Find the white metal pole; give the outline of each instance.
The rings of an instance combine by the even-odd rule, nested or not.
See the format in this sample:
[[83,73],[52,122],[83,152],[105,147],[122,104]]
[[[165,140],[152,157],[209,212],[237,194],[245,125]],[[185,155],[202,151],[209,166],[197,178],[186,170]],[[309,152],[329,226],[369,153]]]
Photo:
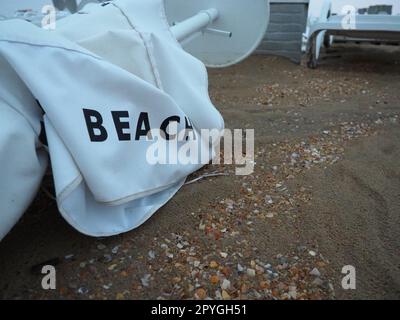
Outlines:
[[219,13],[217,9],[211,8],[212,9],[205,10],[200,12],[194,16],[183,21],[171,27],[171,30],[176,39],[181,42],[192,35],[204,29],[219,17]]

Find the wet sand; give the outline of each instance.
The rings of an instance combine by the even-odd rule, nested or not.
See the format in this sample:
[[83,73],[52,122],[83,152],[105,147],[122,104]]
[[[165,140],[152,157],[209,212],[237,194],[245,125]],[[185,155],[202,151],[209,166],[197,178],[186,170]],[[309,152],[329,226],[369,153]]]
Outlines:
[[[129,233],[108,239],[94,239],[81,235],[70,227],[58,214],[55,203],[41,191],[25,216],[0,244],[0,298],[109,299],[190,299],[194,298],[261,299],[379,299],[400,298],[400,223],[400,47],[358,47],[332,48],[317,70],[311,70],[277,57],[255,56],[234,67],[210,71],[210,90],[213,101],[225,118],[227,128],[254,128],[256,140],[256,167],[253,175],[245,177],[234,176],[232,166],[206,167],[203,172],[218,170],[231,175],[204,180],[185,187],[145,225]],[[57,267],[57,291],[45,291],[40,288],[41,276],[34,267],[48,261]],[[344,265],[353,265],[357,271],[357,290],[347,292],[341,288],[341,270]],[[45,187],[51,189],[51,177],[44,180]]]

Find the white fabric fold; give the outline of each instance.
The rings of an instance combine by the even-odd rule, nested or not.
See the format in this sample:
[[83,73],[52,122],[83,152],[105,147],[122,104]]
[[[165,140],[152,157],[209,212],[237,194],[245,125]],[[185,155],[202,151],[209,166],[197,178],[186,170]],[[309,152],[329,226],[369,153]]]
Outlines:
[[[36,99],[45,113],[44,120],[59,210],[65,219],[80,232],[93,236],[109,236],[128,231],[141,225],[179,190],[188,175],[201,168],[203,164],[150,164],[146,158],[147,150],[155,142],[142,135],[148,124],[152,130],[162,128],[167,119],[176,119],[178,131],[184,130],[189,122],[194,130],[200,152],[209,152],[209,141],[200,140],[201,129],[223,129],[223,119],[209,99],[206,69],[202,63],[185,52],[171,35],[164,13],[163,0],[121,0],[105,5],[91,5],[84,8],[85,14],[75,14],[59,22],[55,32],[45,31],[26,22],[16,20],[0,22],[0,113],[0,175],[0,226],[0,239],[4,236],[26,209],[36,192],[46,166],[42,145],[38,140],[42,113]],[[16,203],[15,207],[5,204],[14,196]],[[22,163],[15,163],[16,156],[25,158]],[[18,121],[18,129],[6,125]],[[21,167],[17,173],[7,168]],[[180,141],[178,147],[186,142]]]

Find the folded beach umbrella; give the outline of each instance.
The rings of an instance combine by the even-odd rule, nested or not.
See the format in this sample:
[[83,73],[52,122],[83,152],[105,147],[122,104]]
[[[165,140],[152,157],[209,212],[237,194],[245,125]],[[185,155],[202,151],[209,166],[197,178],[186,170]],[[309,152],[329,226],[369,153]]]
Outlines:
[[[0,22],[0,239],[10,230],[29,205],[37,191],[46,167],[47,157],[45,149],[39,138],[45,128],[55,185],[58,208],[64,218],[77,230],[90,236],[110,236],[131,230],[143,223],[179,190],[188,175],[202,167],[197,155],[190,154],[187,162],[152,162],[148,153],[159,139],[166,148],[158,149],[158,153],[166,153],[173,158],[178,149],[189,140],[194,140],[199,154],[207,154],[211,157],[209,140],[202,140],[199,133],[203,129],[223,129],[223,119],[209,99],[206,69],[203,63],[184,51],[171,33],[165,18],[163,0],[121,0],[102,5],[87,5],[82,12],[59,21],[55,31],[44,30],[24,21],[14,20]],[[174,132],[190,132],[177,142]]]
[[0,238],[1,240],[19,219],[30,204],[37,192],[47,165],[48,156],[39,138],[42,128],[41,122],[42,112],[30,91],[19,77],[11,65],[0,54]]

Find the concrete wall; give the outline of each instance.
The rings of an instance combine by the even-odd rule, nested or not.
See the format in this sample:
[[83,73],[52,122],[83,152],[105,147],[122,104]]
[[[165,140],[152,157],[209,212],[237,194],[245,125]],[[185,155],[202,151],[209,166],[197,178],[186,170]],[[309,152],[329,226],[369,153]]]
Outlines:
[[277,55],[286,57],[299,64],[301,60],[301,48],[302,34],[305,30],[306,26],[308,11],[308,0],[270,0],[270,22],[264,39],[256,53]]

